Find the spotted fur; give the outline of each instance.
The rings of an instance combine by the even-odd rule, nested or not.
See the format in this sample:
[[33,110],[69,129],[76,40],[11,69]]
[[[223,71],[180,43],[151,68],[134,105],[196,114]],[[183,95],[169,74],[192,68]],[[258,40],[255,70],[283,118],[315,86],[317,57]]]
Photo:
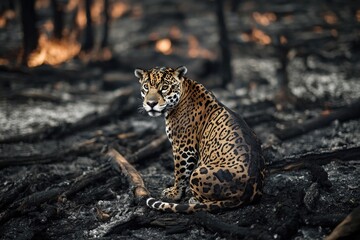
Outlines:
[[165,115],[166,133],[171,143],[174,157],[174,174],[175,180],[173,186],[164,190],[162,194],[168,199],[178,200],[184,195],[185,189],[189,186],[194,197],[188,203],[180,204],[157,200],[151,197],[147,199],[147,205],[152,208],[165,211],[176,212],[191,212],[203,210],[210,211],[226,208],[236,207],[248,202],[261,195],[264,177],[264,159],[261,152],[261,148],[256,136],[243,119],[219,102],[212,93],[206,90],[204,86],[186,77],[187,67],[180,67],[176,69],[168,68],[155,68],[148,70],[135,69],[135,74],[139,79],[141,86],[141,94],[143,98],[143,106],[150,116],[156,116]]

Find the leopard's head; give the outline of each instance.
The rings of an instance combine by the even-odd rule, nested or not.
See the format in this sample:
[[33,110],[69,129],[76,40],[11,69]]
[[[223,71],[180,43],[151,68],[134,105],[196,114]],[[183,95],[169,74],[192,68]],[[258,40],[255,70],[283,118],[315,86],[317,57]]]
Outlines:
[[143,106],[144,108],[150,116],[155,117],[159,116],[171,109],[175,107],[178,103],[180,99],[181,93],[181,85],[183,78],[187,71],[187,69],[184,65],[175,69],[167,67],[155,68],[149,70],[135,69],[134,74],[138,78],[141,85],[141,95],[143,99]]

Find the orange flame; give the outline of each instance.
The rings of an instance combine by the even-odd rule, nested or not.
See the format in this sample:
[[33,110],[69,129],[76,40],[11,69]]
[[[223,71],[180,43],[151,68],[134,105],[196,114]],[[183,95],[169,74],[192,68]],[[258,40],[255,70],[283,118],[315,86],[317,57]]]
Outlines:
[[68,4],[66,6],[66,11],[71,11],[75,10],[76,6],[77,8],[79,4],[79,0],[69,0]]
[[111,6],[110,15],[113,18],[118,18],[122,16],[129,10],[129,6],[123,2],[116,2]]
[[156,51],[161,52],[163,54],[168,55],[172,53],[172,44],[170,39],[166,38],[162,39],[161,39],[157,41],[156,42],[155,47]]
[[7,20],[5,17],[1,16],[0,17],[0,28],[1,28],[5,27]]
[[275,14],[270,12],[267,12],[262,14],[258,12],[254,12],[252,15],[255,21],[259,24],[264,25],[262,26],[267,26],[271,24],[273,22],[277,20],[277,18]]
[[0,65],[8,65],[9,64],[9,60],[8,60],[4,58],[0,58]]
[[189,57],[193,58],[200,57],[211,59],[215,58],[214,57],[214,54],[208,50],[201,47],[196,37],[192,35],[188,36],[188,53]]
[[35,67],[44,64],[56,65],[66,61],[72,58],[78,54],[81,48],[80,44],[75,41],[71,41],[67,39],[58,40],[54,39],[49,40],[43,33],[39,39],[39,45],[37,49],[29,56],[28,65],[30,67]]
[[47,8],[50,6],[50,0],[38,0],[36,1],[35,2],[35,7],[36,9]]
[[253,41],[258,43],[262,45],[268,45],[271,43],[271,39],[269,35],[265,34],[266,33],[260,30],[261,29],[253,28],[251,32],[252,33],[242,33],[240,37],[241,37],[244,42],[246,42]]
[[85,9],[81,7],[78,11],[76,17],[76,23],[79,28],[82,29],[85,27],[87,21],[85,11]]
[[15,11],[11,10],[7,10],[1,15],[0,16],[0,28],[2,28],[6,26],[7,21],[15,18],[16,16],[16,15]]
[[356,19],[359,23],[360,22],[360,9],[356,11]]

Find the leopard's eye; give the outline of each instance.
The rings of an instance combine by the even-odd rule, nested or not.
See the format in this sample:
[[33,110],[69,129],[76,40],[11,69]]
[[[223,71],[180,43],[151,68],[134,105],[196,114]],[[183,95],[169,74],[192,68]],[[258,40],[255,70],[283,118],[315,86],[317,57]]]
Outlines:
[[163,85],[161,89],[161,91],[165,91],[168,90],[169,86],[167,85]]
[[145,90],[146,90],[150,89],[148,88],[148,84],[144,84],[143,87]]

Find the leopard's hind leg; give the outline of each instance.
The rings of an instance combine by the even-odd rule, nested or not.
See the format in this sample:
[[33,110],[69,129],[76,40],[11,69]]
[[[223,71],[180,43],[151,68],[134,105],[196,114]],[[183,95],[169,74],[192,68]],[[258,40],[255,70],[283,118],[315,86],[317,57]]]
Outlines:
[[247,179],[244,174],[239,174],[238,170],[234,168],[230,168],[226,169],[203,165],[199,165],[193,172],[190,179],[190,188],[193,194],[194,198],[201,202],[213,201],[222,200],[227,200],[240,199],[243,194],[245,190]]

